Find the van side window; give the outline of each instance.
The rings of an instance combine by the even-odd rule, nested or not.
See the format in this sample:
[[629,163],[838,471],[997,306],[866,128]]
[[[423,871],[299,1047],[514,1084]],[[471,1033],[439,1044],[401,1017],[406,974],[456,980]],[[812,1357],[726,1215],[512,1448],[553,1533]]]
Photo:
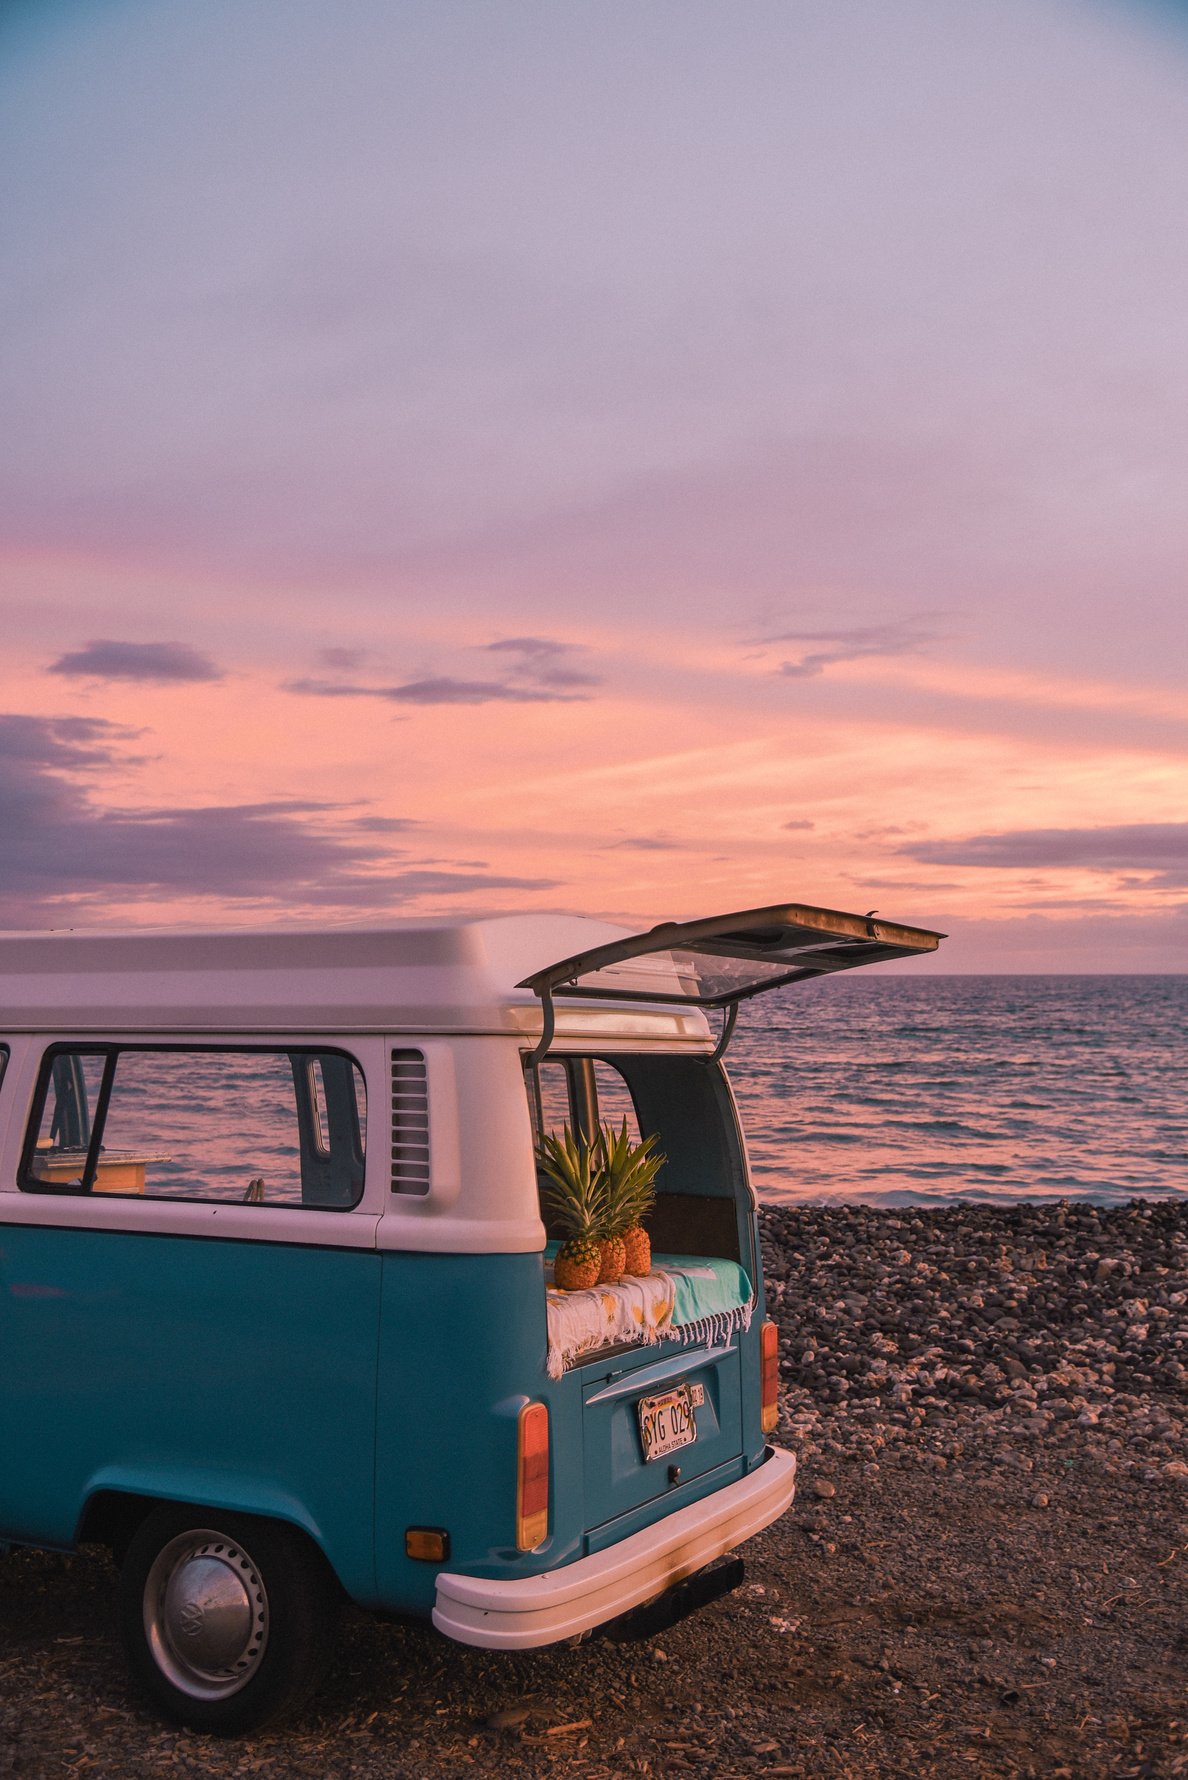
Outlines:
[[346,1210],[358,1202],[364,1185],[365,1085],[357,1064],[338,1052],[103,1047],[53,1050],[43,1066],[31,1138],[27,1144],[20,1183],[25,1189]]
[[82,1190],[92,1136],[92,1115],[100,1097],[107,1055],[101,1052],[63,1051],[52,1055],[40,1101],[40,1111],[34,1144],[27,1160],[26,1171],[32,1183],[67,1190]]
[[305,1059],[305,1071],[311,1111],[311,1139],[317,1154],[322,1157],[330,1155],[330,1141],[324,1076],[320,1057],[312,1056]]
[[618,1069],[602,1059],[596,1059],[593,1064],[596,1092],[597,1118],[599,1123],[610,1125],[617,1133],[626,1119],[628,1133],[634,1142],[640,1142],[641,1136],[635,1105],[626,1081]]
[[[569,1077],[565,1064],[557,1059],[547,1059],[541,1064],[539,1072],[542,1120],[544,1132],[555,1131],[559,1133],[565,1124],[574,1125],[575,1115],[571,1106]],[[531,1078],[529,1078],[530,1100],[534,1100],[531,1091]]]

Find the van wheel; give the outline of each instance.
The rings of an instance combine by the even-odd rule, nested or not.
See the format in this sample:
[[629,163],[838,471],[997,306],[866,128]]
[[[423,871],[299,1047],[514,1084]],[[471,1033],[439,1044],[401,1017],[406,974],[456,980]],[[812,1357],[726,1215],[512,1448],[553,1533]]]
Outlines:
[[132,1672],[168,1717],[192,1729],[218,1735],[235,1735],[260,1727],[297,1705],[319,1677],[334,1599],[331,1579],[320,1555],[295,1529],[264,1519],[170,1506],[152,1512],[130,1541],[121,1576],[120,1609],[121,1631]]

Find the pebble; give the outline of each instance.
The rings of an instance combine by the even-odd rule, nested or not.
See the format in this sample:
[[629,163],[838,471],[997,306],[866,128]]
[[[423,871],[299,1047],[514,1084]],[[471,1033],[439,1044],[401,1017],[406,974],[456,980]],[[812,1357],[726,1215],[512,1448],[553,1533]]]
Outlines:
[[825,1479],[815,1479],[812,1485],[813,1494],[820,1500],[832,1500],[836,1495],[836,1487],[832,1482]]

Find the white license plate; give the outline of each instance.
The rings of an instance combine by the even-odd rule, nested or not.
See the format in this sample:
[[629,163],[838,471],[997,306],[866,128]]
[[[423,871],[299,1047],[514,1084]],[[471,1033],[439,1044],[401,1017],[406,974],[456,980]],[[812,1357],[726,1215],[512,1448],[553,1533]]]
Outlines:
[[645,1462],[661,1457],[694,1442],[697,1438],[690,1387],[683,1385],[662,1394],[643,1398],[637,1403],[640,1432]]

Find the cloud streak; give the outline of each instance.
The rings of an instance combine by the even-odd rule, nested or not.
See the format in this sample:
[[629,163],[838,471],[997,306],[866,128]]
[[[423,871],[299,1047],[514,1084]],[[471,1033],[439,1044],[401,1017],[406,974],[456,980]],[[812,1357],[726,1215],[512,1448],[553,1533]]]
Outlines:
[[[339,679],[300,677],[284,682],[284,690],[298,695],[325,698],[371,698],[399,705],[424,706],[469,706],[493,703],[526,704],[581,702],[601,680],[597,675],[569,665],[568,657],[581,646],[537,636],[519,636],[500,639],[481,647],[483,653],[510,657],[507,673],[496,679],[438,673],[393,685],[377,685]],[[322,651],[325,660],[330,652]]]
[[601,683],[601,676],[570,666],[566,658],[581,647],[544,637],[524,636],[501,639],[486,645],[487,652],[511,655],[517,660],[516,671],[519,677],[546,687],[570,688],[593,687]]
[[484,870],[428,869],[414,862],[399,864],[377,838],[414,825],[399,818],[347,817],[335,803],[287,799],[175,809],[100,808],[79,779],[118,764],[124,731],[102,720],[54,719],[0,714],[0,823],[6,838],[0,854],[0,915],[10,925],[22,926],[53,919],[65,907],[103,908],[107,901],[205,897],[276,904],[288,901],[328,907],[400,905],[414,898],[549,887],[551,880],[502,875]]
[[465,679],[449,676],[434,676],[393,686],[371,686],[312,678],[299,678],[284,682],[284,690],[298,695],[325,698],[370,698],[391,703],[417,706],[480,705],[494,702],[515,703],[543,703],[574,702],[578,694],[530,686],[519,686],[498,681]]
[[610,851],[623,849],[650,852],[666,852],[680,850],[683,844],[660,835],[654,836],[631,836],[612,842],[608,842],[603,850]]
[[62,654],[46,671],[57,675],[166,684],[217,682],[224,678],[224,672],[211,658],[188,645],[174,642],[143,643],[106,639],[92,639],[82,649]]
[[1106,825],[1075,828],[1037,828],[978,834],[961,840],[920,842],[896,849],[898,854],[920,863],[1012,870],[1083,869],[1106,873],[1141,873],[1149,886],[1178,888],[1188,884],[1188,822]]
[[764,645],[796,644],[799,651],[793,658],[785,659],[776,671],[785,678],[811,678],[840,663],[867,658],[895,657],[917,652],[932,640],[932,634],[913,619],[885,624],[825,629],[790,630],[761,638]]

